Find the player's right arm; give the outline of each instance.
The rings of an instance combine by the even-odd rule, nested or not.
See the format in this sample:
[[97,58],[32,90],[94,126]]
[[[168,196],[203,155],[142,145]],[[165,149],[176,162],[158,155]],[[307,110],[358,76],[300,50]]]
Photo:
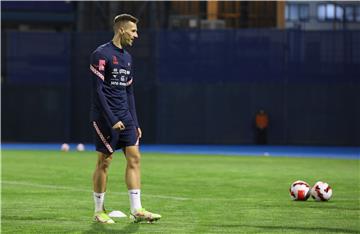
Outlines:
[[105,114],[105,117],[111,125],[113,129],[117,129],[121,130],[125,129],[125,127],[123,123],[117,119],[115,115],[112,112],[107,101],[107,99],[103,92],[105,77],[105,72],[108,61],[104,55],[97,51],[95,51],[91,56],[90,68],[92,75],[94,87],[94,94],[97,101],[101,110],[100,111]]

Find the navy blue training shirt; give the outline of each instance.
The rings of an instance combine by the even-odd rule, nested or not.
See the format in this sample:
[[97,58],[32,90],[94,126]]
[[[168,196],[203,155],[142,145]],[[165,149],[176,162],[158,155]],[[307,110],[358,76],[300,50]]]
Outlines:
[[126,127],[131,126],[139,127],[136,113],[134,96],[133,91],[133,83],[132,60],[131,55],[126,50],[117,48],[112,41],[98,47],[91,55],[90,69],[92,74],[93,93],[91,111],[91,117],[92,121],[100,121],[105,119],[112,128],[118,121],[122,121]]

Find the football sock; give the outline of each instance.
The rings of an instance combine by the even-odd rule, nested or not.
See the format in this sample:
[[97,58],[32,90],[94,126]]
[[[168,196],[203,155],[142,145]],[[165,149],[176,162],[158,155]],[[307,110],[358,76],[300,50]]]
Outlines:
[[95,212],[103,211],[103,206],[104,202],[105,192],[103,193],[99,193],[93,192],[94,199],[95,205]]
[[137,212],[135,211],[142,208],[141,203],[140,193],[140,189],[130,189],[132,190],[128,190],[129,197],[131,210],[132,214],[133,213]]

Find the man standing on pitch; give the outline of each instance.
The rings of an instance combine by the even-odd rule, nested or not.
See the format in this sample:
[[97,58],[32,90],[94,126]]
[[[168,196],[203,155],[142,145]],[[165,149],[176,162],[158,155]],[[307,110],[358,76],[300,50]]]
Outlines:
[[130,218],[137,222],[145,221],[152,222],[160,219],[162,216],[147,211],[141,206],[140,191],[140,160],[139,143],[142,133],[137,120],[133,90],[133,81],[132,60],[131,55],[123,48],[127,46],[132,46],[134,39],[138,37],[137,30],[137,25],[138,19],[128,14],[122,14],[115,17],[113,26],[114,36],[111,41],[98,47],[91,55],[91,60],[90,69],[92,73],[93,93],[93,98],[91,110],[92,117],[92,124],[96,134],[96,138],[95,142],[98,155],[96,167],[93,176],[95,211],[94,220],[103,223],[114,223],[114,221],[109,217],[104,208],[104,199],[105,195],[108,169],[111,162],[113,153],[118,149],[123,149],[127,163],[125,174],[125,179],[129,195],[131,210]]

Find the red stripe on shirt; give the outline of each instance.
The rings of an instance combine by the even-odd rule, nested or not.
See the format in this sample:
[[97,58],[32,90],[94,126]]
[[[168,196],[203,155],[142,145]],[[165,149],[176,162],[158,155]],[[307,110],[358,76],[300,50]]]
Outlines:
[[113,153],[113,150],[110,145],[106,140],[102,133],[101,132],[95,121],[93,121],[93,125],[98,135],[106,147],[110,153]]
[[101,79],[104,81],[104,77],[96,68],[91,65],[90,66],[90,70]]

